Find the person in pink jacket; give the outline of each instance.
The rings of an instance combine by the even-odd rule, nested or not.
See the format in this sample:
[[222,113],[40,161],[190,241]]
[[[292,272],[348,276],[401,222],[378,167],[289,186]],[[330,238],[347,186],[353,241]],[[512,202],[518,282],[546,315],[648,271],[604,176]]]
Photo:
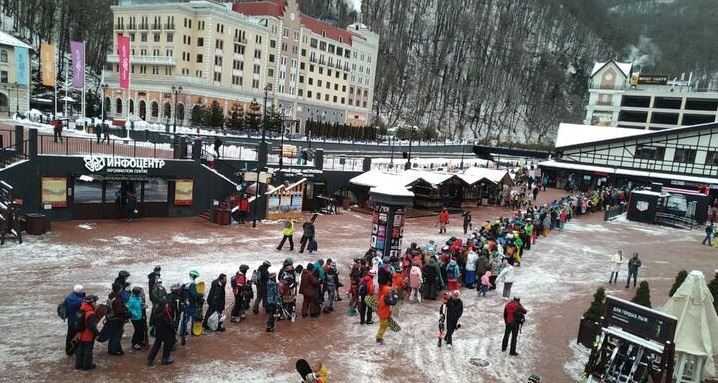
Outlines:
[[491,270],[487,270],[480,278],[481,288],[480,292],[483,297],[486,297],[486,294],[489,289],[491,285],[490,278],[491,274]]
[[567,214],[565,208],[560,211],[559,216],[560,226],[558,227],[562,230],[567,220]]
[[418,261],[414,261],[410,272],[409,279],[409,283],[411,290],[410,301],[417,301],[421,304],[421,294],[420,290],[423,279],[422,272]]

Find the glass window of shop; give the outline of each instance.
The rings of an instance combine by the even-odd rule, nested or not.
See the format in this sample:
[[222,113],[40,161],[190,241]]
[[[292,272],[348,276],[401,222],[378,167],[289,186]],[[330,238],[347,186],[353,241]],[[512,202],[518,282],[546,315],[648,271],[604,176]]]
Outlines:
[[150,180],[145,182],[144,187],[144,202],[168,202],[168,183],[163,180]]
[[74,202],[77,203],[102,203],[102,182],[86,182],[76,179],[73,192]]

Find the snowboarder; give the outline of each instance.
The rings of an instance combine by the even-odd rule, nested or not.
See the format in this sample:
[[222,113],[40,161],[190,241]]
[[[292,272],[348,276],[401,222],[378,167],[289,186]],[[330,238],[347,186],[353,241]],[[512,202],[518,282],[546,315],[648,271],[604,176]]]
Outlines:
[[612,256],[611,261],[611,274],[609,280],[609,284],[617,283],[619,273],[621,266],[624,262],[622,255],[622,251],[618,249],[617,253]]
[[517,338],[521,324],[523,324],[524,316],[528,311],[520,304],[520,298],[516,297],[505,305],[503,314],[505,325],[505,331],[502,342],[502,352],[505,352],[508,345],[509,337],[511,337],[510,350],[510,355],[517,356],[516,347]]
[[195,318],[202,313],[198,312],[198,308],[204,301],[203,294],[199,294],[197,291],[197,279],[200,275],[198,271],[194,270],[189,272],[190,281],[185,284],[185,288],[187,296],[187,306],[184,313],[180,330],[181,345],[186,345],[186,337],[193,325]]
[[395,305],[398,301],[398,294],[387,284],[381,284],[377,300],[377,314],[380,320],[380,323],[377,331],[376,338],[377,344],[381,345],[385,344],[383,338],[386,331],[389,327],[391,318],[392,310],[391,306]]
[[[209,293],[208,292],[207,301],[208,307],[203,319],[203,326],[205,329],[209,329],[207,322],[208,318],[216,312],[219,318],[222,317],[225,307],[225,288],[227,280],[226,274],[221,273],[218,278],[212,281]],[[219,324],[215,331],[222,332],[226,330],[220,321]]]
[[87,295],[79,308],[79,312],[82,313],[82,317],[78,319],[79,341],[79,346],[76,352],[76,358],[75,369],[86,370],[91,370],[97,367],[93,362],[93,356],[94,342],[99,333],[97,327],[97,318],[95,313],[98,297],[94,295]]
[[421,304],[421,288],[423,280],[422,272],[418,261],[414,261],[409,274],[409,283],[411,290],[410,301],[417,301]]
[[360,324],[373,324],[372,315],[372,308],[366,304],[365,299],[368,296],[373,296],[375,291],[374,290],[374,270],[369,270],[366,275],[362,278],[358,286],[359,300],[359,304]]
[[260,265],[253,275],[252,278],[257,287],[257,296],[254,302],[252,311],[256,316],[259,312],[259,305],[261,301],[266,306],[266,292],[267,281],[269,277],[268,269],[272,264],[267,260],[265,260],[262,265]]
[[288,239],[289,241],[289,247],[290,245],[289,251],[294,251],[294,243],[293,239],[294,229],[294,223],[292,219],[287,219],[284,224],[284,227],[282,231],[283,237],[278,246],[277,245],[277,250],[281,250]]
[[246,318],[245,310],[249,308],[249,304],[253,295],[252,286],[248,283],[246,274],[249,268],[246,264],[241,264],[236,274],[236,275],[231,278],[230,282],[234,298],[234,304],[231,313],[231,321],[236,323]]
[[449,214],[448,210],[444,207],[439,214],[438,220],[438,224],[440,229],[439,233],[442,234],[442,233],[446,233],[446,227],[449,222]]
[[[147,357],[147,363],[151,368],[154,364],[154,359],[162,346],[162,365],[172,364],[174,361],[170,354],[175,343],[176,339],[176,330],[177,328],[175,319],[178,315],[176,311],[177,306],[171,298],[159,304],[155,314],[154,320],[155,326],[155,341]],[[171,297],[178,293],[181,288],[180,284],[172,285],[172,292]]]
[[635,289],[636,285],[638,272],[641,265],[641,261],[638,256],[638,252],[634,252],[633,257],[629,259],[628,264],[628,273],[627,282],[625,288],[629,288],[631,278],[633,277],[633,286]]
[[238,223],[240,224],[244,224],[247,217],[247,215],[249,211],[249,202],[247,194],[245,192],[240,198],[238,204],[239,218]]
[[73,292],[67,295],[63,302],[67,323],[66,346],[66,350],[71,349],[71,343],[77,332],[80,324],[76,314],[80,309],[85,298],[84,287],[78,284],[73,287]]
[[451,296],[446,303],[446,334],[444,339],[450,349],[452,346],[452,337],[455,330],[461,327],[458,322],[463,313],[463,303],[461,299],[459,290],[455,290],[451,292]]
[[281,297],[278,291],[276,280],[276,273],[272,272],[269,276],[267,280],[266,291],[266,301],[265,310],[267,314],[267,325],[266,332],[275,332],[275,323],[277,315],[277,311],[280,306],[281,302]]
[[183,317],[185,313],[187,306],[187,297],[186,290],[180,283],[175,283],[170,287],[170,292],[167,296],[166,301],[171,304],[171,311],[173,322],[173,329],[180,328],[183,322]]
[[134,330],[132,338],[132,346],[133,350],[138,351],[144,348],[145,344],[145,337],[146,325],[147,327],[145,312],[146,306],[144,298],[144,293],[141,287],[135,286],[132,290],[132,294],[129,299],[128,304],[128,308],[130,316],[130,320],[133,326]]
[[302,317],[305,318],[311,313],[318,311],[315,306],[319,304],[317,297],[320,286],[319,279],[315,276],[314,271],[315,266],[313,263],[309,263],[306,268],[302,271],[299,292],[303,297],[303,301],[301,313]]

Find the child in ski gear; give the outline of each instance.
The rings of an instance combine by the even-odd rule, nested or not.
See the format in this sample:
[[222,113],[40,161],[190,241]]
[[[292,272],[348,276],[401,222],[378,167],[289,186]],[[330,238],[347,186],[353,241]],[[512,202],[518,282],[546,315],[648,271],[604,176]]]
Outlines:
[[520,303],[520,298],[516,297],[505,305],[503,314],[505,325],[505,331],[502,342],[502,351],[506,351],[508,345],[509,335],[511,339],[510,348],[510,355],[517,356],[516,347],[517,338],[520,326],[523,322],[523,318],[527,311]]
[[132,290],[132,294],[129,299],[128,304],[128,308],[130,315],[130,319],[134,329],[134,332],[132,338],[132,348],[136,351],[141,350],[145,345],[145,339],[144,337],[147,324],[145,314],[146,305],[144,301],[144,293],[141,287],[135,286]]
[[375,291],[374,290],[374,271],[369,270],[361,280],[358,286],[359,300],[359,304],[360,324],[373,324],[372,315],[372,309],[365,301],[366,296],[373,296]]
[[162,346],[162,364],[169,364],[175,362],[170,354],[175,343],[176,330],[175,319],[176,314],[174,310],[175,305],[169,300],[167,300],[159,305],[155,315],[155,342],[147,355],[147,365],[151,367],[155,364],[155,359]]
[[[203,327],[208,330],[207,321],[210,316],[216,312],[220,318],[221,318],[225,308],[225,289],[227,278],[225,273],[221,273],[218,278],[212,281],[209,293],[207,297],[207,301],[208,307],[203,319]],[[217,329],[215,331],[221,332],[227,330],[222,326],[222,322],[219,322]]]
[[411,290],[410,301],[417,301],[421,304],[421,292],[420,292],[423,280],[422,272],[418,261],[413,263],[409,276],[409,283]]
[[239,268],[235,276],[232,277],[230,281],[234,298],[234,302],[231,313],[231,322],[238,322],[246,318],[245,311],[248,307],[253,295],[253,291],[251,286],[248,282],[246,274],[249,268],[247,265],[243,264]]
[[130,318],[127,306],[123,300],[122,295],[123,291],[122,284],[118,283],[113,283],[113,291],[109,294],[107,303],[108,309],[107,320],[105,325],[109,334],[108,345],[108,353],[112,355],[124,355],[121,344],[121,339],[124,332],[124,324]]
[[633,256],[628,262],[628,273],[627,282],[625,287],[627,288],[629,287],[631,278],[633,277],[633,286],[635,289],[636,285],[637,277],[639,269],[641,266],[641,261],[638,257],[638,252],[634,252]]
[[446,208],[442,208],[438,218],[438,222],[440,230],[439,232],[440,234],[445,233],[446,233],[446,227],[449,222],[449,214]]
[[86,370],[90,370],[97,367],[93,362],[93,354],[94,342],[99,333],[97,327],[97,321],[95,313],[98,297],[93,295],[87,295],[84,299],[80,306],[79,311],[82,315],[78,320],[77,328],[79,331],[79,344],[76,355],[75,369]]
[[80,323],[78,323],[77,313],[80,309],[84,299],[85,299],[84,286],[78,284],[73,287],[73,292],[66,296],[63,302],[67,323],[66,346],[66,350],[70,350],[70,345],[78,330]]
[[204,302],[204,295],[198,293],[196,287],[197,281],[196,281],[200,274],[196,270],[192,270],[189,274],[190,280],[185,286],[187,297],[187,306],[184,313],[180,330],[181,341],[181,345],[186,344],[186,336],[190,330],[195,318],[202,313],[197,311],[200,304]]
[[259,306],[260,302],[263,302],[263,308],[266,304],[266,291],[267,281],[269,277],[269,273],[268,269],[272,264],[267,260],[265,260],[262,265],[260,265],[256,271],[257,273],[257,279],[252,281],[257,285],[257,296],[254,302],[252,311],[256,315],[259,311]]
[[618,250],[616,254],[613,255],[610,261],[611,263],[611,274],[609,280],[609,284],[617,283],[618,276],[621,266],[624,262],[622,255],[622,251]]
[[275,324],[277,313],[278,308],[281,303],[281,298],[278,291],[277,287],[276,278],[276,273],[270,273],[267,281],[266,296],[266,302],[265,310],[267,314],[267,325],[266,332],[274,332],[275,328]]
[[515,281],[515,273],[513,265],[513,261],[514,260],[510,259],[504,262],[504,267],[499,274],[498,278],[496,279],[503,282],[503,290],[502,294],[503,298],[507,300],[510,298],[511,290],[512,286]]
[[455,290],[451,292],[451,296],[446,303],[446,334],[444,339],[450,349],[452,345],[452,335],[456,329],[460,328],[460,324],[458,322],[463,313],[463,303],[461,299],[459,290]]
[[307,317],[311,313],[319,311],[316,307],[319,303],[317,299],[318,291],[320,288],[320,283],[314,272],[314,264],[309,263],[306,268],[302,271],[300,284],[299,293],[303,295],[303,303],[301,313],[302,317]]
[[459,280],[460,276],[460,270],[458,265],[456,259],[452,258],[446,268],[447,282],[447,286],[448,290],[452,291],[457,290],[460,288]]
[[[279,320],[286,319],[294,320],[296,313],[296,302],[297,286],[294,268],[292,264],[287,264],[282,271],[286,271],[280,275],[278,283],[278,290],[281,297],[281,314]],[[301,266],[299,266],[299,267],[301,271]]]
[[283,237],[278,246],[277,245],[277,250],[281,250],[283,248],[285,241],[289,240],[290,251],[294,251],[293,233],[294,235],[294,224],[293,220],[289,219],[285,221],[283,230],[282,231]]
[[486,297],[486,293],[487,293],[491,285],[490,279],[491,273],[491,271],[487,270],[482,276],[480,280],[481,289],[480,290],[480,294],[484,297]]

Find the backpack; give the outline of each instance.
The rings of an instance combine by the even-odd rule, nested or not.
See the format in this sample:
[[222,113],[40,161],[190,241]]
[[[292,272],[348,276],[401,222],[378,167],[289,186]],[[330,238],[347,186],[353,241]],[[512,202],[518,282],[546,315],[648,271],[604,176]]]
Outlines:
[[256,285],[258,285],[259,277],[259,273],[258,269],[254,269],[251,276],[251,282]]
[[85,330],[87,327],[85,316],[83,311],[79,310],[75,313],[75,329],[77,332],[81,332]]
[[515,324],[519,325],[520,326],[524,324],[525,320],[525,315],[522,311],[520,307],[517,307],[514,311],[514,318]]
[[113,304],[116,298],[108,298],[106,302],[107,310],[107,312],[105,316],[107,320],[111,320],[115,318],[115,316]]
[[63,302],[57,306],[57,313],[58,317],[64,321],[67,319],[67,315],[65,303]]

